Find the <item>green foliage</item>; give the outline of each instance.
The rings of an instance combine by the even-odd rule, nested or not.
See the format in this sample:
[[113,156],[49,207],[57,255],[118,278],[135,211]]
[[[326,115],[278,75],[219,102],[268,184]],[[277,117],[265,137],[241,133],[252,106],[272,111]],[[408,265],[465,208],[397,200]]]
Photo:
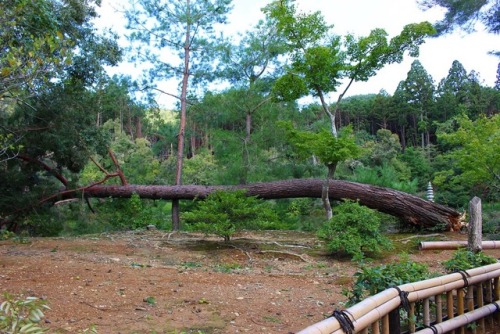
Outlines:
[[443,131],[437,134],[439,141],[444,145],[448,145],[452,147],[451,151],[445,155],[451,160],[452,165],[458,168],[441,171],[437,173],[434,182],[439,185],[451,181],[471,186],[479,187],[493,195],[499,193],[500,185],[500,153],[500,113],[489,118],[485,117],[481,117],[474,121],[470,120],[466,115],[462,115],[456,118],[458,129],[451,132]]
[[418,188],[423,190],[431,178],[432,167],[430,161],[429,161],[427,152],[419,147],[407,147],[404,152],[397,157],[409,168],[410,174],[410,179],[418,179]]
[[213,184],[214,178],[218,169],[217,161],[211,152],[207,150],[202,150],[193,157],[189,159],[185,160],[183,170],[183,179],[186,184],[201,185],[208,185]]
[[370,267],[366,265],[362,265],[359,271],[355,273],[355,281],[351,290],[346,290],[342,293],[348,298],[347,305],[353,305],[360,302],[369,296],[374,295],[382,291],[391,287],[427,279],[431,277],[430,273],[427,266],[410,260],[408,255],[402,255],[399,260],[388,264]]
[[189,229],[202,231],[208,234],[216,234],[228,242],[233,234],[245,228],[258,228],[269,225],[277,220],[275,213],[269,208],[267,203],[255,197],[250,196],[246,196],[244,191],[238,190],[236,191],[216,191],[208,195],[207,198],[199,202],[197,207],[193,211],[182,214],[184,221],[189,225]]
[[357,260],[362,259],[367,253],[374,254],[378,254],[383,250],[392,249],[392,242],[384,236],[380,231],[381,220],[374,210],[365,207],[354,201],[347,201],[340,204],[333,209],[333,215],[332,219],[324,224],[317,232],[318,237],[326,241],[327,250],[333,253],[340,252],[344,252],[350,255]]
[[131,198],[127,199],[109,199],[107,203],[103,203],[98,207],[95,208],[101,212],[97,218],[106,226],[110,226],[111,229],[120,230],[141,229],[151,224],[156,226],[159,228],[164,226],[165,217],[161,207],[157,207],[156,202],[147,201],[141,198],[136,194],[132,194]]
[[443,265],[449,273],[462,270],[466,270],[491,264],[498,262],[496,259],[485,254],[481,252],[475,253],[465,248],[460,248],[455,251],[451,259],[443,262]]
[[12,232],[8,230],[2,230],[4,229],[0,230],[0,241],[3,240],[7,240],[11,239],[15,237],[15,233]]
[[500,203],[496,202],[497,203],[483,203],[482,214],[483,212],[483,229],[482,227],[483,234],[483,238],[491,240],[500,240]]
[[33,334],[44,333],[49,329],[44,329],[37,324],[45,317],[43,311],[50,308],[46,305],[46,301],[40,299],[35,297],[27,297],[24,299],[17,299],[13,296],[7,293],[3,293],[3,301],[0,305],[0,332],[12,334],[30,333]]
[[321,162],[326,165],[335,165],[350,158],[357,157],[361,151],[360,147],[355,143],[355,139],[353,135],[352,128],[348,126],[341,129],[338,137],[334,137],[328,130],[322,130],[317,133],[306,131],[301,131],[294,128],[291,122],[281,122],[278,124],[286,130],[287,138],[296,150],[300,157],[306,159],[313,155],[320,159]]
[[417,179],[409,180],[408,176],[402,172],[397,170],[391,163],[385,163],[380,166],[376,166],[371,168],[368,167],[360,166],[354,169],[353,176],[350,177],[353,181],[368,184],[376,185],[390,188],[413,194],[416,194],[418,189],[417,187],[418,183]]
[[278,33],[282,35],[287,42],[292,61],[282,80],[277,81],[278,85],[274,87],[278,96],[284,100],[296,98],[308,92],[317,96],[321,96],[336,89],[344,77],[354,81],[366,81],[387,64],[401,62],[406,51],[413,57],[418,56],[419,47],[423,42],[425,37],[435,33],[430,23],[424,22],[405,26],[401,34],[388,41],[386,32],[382,29],[373,29],[369,36],[357,38],[351,35],[346,36],[344,46],[341,42],[341,38],[330,34],[331,26],[326,24],[324,18],[320,12],[308,13],[298,13],[294,0],[273,2],[264,8],[267,17],[275,22]]
[[45,211],[42,213],[33,213],[24,220],[21,228],[26,230],[31,236],[38,236],[51,237],[58,236],[63,230],[64,226],[63,221],[52,215],[50,211]]

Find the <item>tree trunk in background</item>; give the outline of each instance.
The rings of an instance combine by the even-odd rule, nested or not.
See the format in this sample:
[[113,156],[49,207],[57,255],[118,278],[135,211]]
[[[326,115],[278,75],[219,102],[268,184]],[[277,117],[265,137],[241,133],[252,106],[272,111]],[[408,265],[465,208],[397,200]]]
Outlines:
[[[459,230],[461,226],[461,214],[454,209],[422,199],[416,196],[392,189],[346,181],[331,180],[329,184],[329,199],[334,200],[341,200],[345,199],[358,200],[360,204],[400,218],[407,224],[426,228],[437,227],[446,230]],[[235,186],[203,186],[195,185],[173,186],[132,185],[122,186],[96,186],[85,189],[84,195],[91,197],[105,198],[109,197],[128,198],[134,193],[145,199],[158,199],[171,200],[204,198],[212,192],[218,190],[227,190],[246,189],[249,196],[257,196],[263,199],[298,198],[302,197],[321,198],[324,179],[292,179],[288,180]],[[80,198],[81,194],[65,192],[62,197],[68,198],[74,196]]]
[[[182,184],[182,178],[183,160],[185,136],[187,101],[187,92],[189,80],[190,49],[191,31],[191,26],[188,24],[186,28],[184,47],[184,66],[182,83],[181,94],[181,109],[179,131],[178,136],[177,159],[175,182],[178,186]],[[177,232],[180,228],[180,204],[178,199],[174,199],[172,202],[172,229]],[[187,0],[187,7],[189,12],[190,1]]]

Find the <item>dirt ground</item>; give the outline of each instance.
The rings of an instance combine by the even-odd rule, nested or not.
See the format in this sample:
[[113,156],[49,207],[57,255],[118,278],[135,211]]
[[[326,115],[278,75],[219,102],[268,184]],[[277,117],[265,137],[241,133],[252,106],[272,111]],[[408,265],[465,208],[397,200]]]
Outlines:
[[[82,333],[94,327],[99,334],[108,333],[286,333],[295,332],[321,320],[346,300],[341,291],[351,285],[357,266],[345,259],[337,259],[325,254],[314,235],[306,233],[277,231],[240,233],[229,246],[218,239],[206,237],[200,234],[168,233],[161,231],[137,231],[72,238],[30,238],[26,244],[15,240],[0,241],[0,290],[19,295],[45,298],[51,309],[46,312],[45,326],[51,329],[49,333]],[[440,262],[449,258],[453,251],[418,251],[415,240],[411,235],[399,236],[412,244],[410,257],[414,260],[427,263],[432,271],[442,271]],[[466,239],[462,234],[440,234],[439,240]],[[389,255],[376,262],[397,261],[397,255]],[[488,250],[486,254],[499,258],[500,250]]]

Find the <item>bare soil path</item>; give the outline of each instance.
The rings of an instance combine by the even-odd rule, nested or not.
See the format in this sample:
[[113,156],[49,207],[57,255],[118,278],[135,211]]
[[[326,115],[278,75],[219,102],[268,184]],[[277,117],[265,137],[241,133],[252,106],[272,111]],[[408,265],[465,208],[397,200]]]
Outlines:
[[[46,312],[46,327],[51,328],[50,333],[81,333],[95,325],[98,333],[194,333],[198,334],[221,333],[292,333],[324,318],[345,300],[341,291],[352,283],[357,266],[346,259],[337,259],[324,254],[314,234],[278,231],[240,233],[229,246],[218,239],[206,237],[200,234],[168,233],[161,231],[137,231],[72,238],[30,238],[28,244],[13,240],[0,241],[0,291],[45,298],[51,309]],[[434,272],[442,270],[440,262],[449,258],[453,251],[419,251],[411,246],[411,258],[416,261],[427,263]],[[442,240],[463,240],[466,236],[454,233],[440,235]],[[397,255],[389,255],[375,262],[397,261]],[[500,250],[487,250],[486,254],[499,258]],[[409,239],[414,245],[418,239]]]

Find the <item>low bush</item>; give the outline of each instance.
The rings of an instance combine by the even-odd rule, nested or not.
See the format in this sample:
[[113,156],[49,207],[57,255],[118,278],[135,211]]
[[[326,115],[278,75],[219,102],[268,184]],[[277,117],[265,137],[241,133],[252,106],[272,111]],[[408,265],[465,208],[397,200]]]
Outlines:
[[495,258],[488,256],[481,252],[475,253],[465,248],[460,248],[456,251],[455,251],[451,259],[442,263],[448,273],[464,270],[466,270],[491,264],[498,262]]
[[355,275],[355,281],[351,290],[344,290],[343,293],[348,299],[346,304],[350,306],[360,302],[369,296],[374,295],[390,287],[427,279],[432,276],[428,269],[427,265],[414,262],[410,260],[407,254],[403,254],[398,262],[371,267],[363,264],[360,269]]
[[330,253],[344,252],[352,256],[354,260],[360,260],[364,258],[366,253],[373,254],[377,254],[384,250],[388,250],[392,248],[392,242],[380,232],[381,219],[376,211],[361,205],[357,202],[351,201],[345,201],[334,208],[333,216],[331,220],[325,223],[317,232],[318,237],[326,241],[326,247]]

